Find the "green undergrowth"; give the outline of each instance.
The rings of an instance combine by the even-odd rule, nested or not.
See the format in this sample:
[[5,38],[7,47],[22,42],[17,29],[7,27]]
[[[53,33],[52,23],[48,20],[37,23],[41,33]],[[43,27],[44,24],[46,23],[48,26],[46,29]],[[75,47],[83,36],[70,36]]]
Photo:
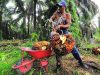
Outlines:
[[[2,47],[4,46],[0,47],[0,75],[16,75],[14,71],[12,69],[12,65],[16,63],[17,61],[21,59],[21,52],[20,47],[31,47],[32,46],[32,42],[29,41],[25,43],[20,46],[17,46],[9,45]],[[26,56],[26,53],[25,54]]]
[[21,57],[20,53],[22,52],[17,48],[19,47],[10,46],[6,46],[8,47],[1,47],[0,50],[1,51],[0,54],[0,75],[14,75],[12,71],[12,65],[18,61]]

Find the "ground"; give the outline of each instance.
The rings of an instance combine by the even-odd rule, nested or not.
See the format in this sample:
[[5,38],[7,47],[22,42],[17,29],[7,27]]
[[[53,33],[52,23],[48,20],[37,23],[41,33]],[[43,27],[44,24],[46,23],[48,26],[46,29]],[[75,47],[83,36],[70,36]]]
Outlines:
[[[79,66],[76,59],[74,58],[73,57],[70,53],[69,55],[65,56],[64,56],[62,60],[63,60],[63,63],[65,71],[67,71],[67,75],[100,75],[100,59],[97,58],[97,56],[91,55],[92,56],[84,55],[81,56],[83,61],[86,65],[88,65],[89,68],[87,69],[83,68]],[[60,72],[59,75],[64,75],[66,74],[64,74]],[[52,74],[50,75],[57,75],[59,74],[54,74],[56,73]],[[54,64],[50,65],[52,66],[53,65],[54,66]],[[55,67],[53,67],[53,68],[54,68]],[[60,74],[60,73],[61,73],[62,74]]]

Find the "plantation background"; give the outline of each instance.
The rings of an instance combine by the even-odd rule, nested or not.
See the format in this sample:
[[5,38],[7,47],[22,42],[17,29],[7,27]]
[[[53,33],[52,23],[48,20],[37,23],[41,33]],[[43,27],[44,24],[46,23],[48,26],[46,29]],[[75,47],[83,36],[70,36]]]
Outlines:
[[[60,1],[61,0],[0,0],[0,75],[17,75],[16,72],[12,69],[12,65],[19,61],[21,58],[21,52],[20,47],[29,47],[31,48],[34,42],[38,41],[45,40],[49,41],[50,37],[51,27],[50,23],[48,21],[51,15],[53,10],[52,9],[54,4]],[[77,48],[78,46],[79,51],[81,54],[84,61],[87,62],[89,58],[90,60],[88,61],[93,61],[98,64],[100,65],[100,54],[96,55],[92,54],[92,49],[100,47],[100,14],[98,6],[92,1],[90,0],[66,0],[67,6],[66,12],[67,12],[71,13],[72,19],[72,23],[70,29],[69,27],[69,31],[73,34],[73,38],[74,36],[76,43]],[[93,70],[93,72],[92,72],[88,70],[86,71],[82,69],[80,72],[80,68],[75,69],[77,68],[69,65],[71,65],[72,64],[68,63],[64,65],[71,66],[66,69],[71,71],[73,75],[99,75],[100,71],[99,69],[98,72]],[[51,57],[49,61],[51,66],[49,68],[49,75],[53,75],[52,70],[52,65],[54,65],[56,61],[55,62],[55,57]],[[70,53],[69,55],[65,56],[64,61],[65,62],[69,62],[73,57]],[[98,13],[98,25],[95,24],[93,20],[93,19]],[[32,68],[30,72],[27,73],[27,75],[34,75],[34,68]],[[39,75],[41,75],[41,72],[40,72],[36,74]],[[26,52],[25,55],[27,56]],[[94,59],[91,59],[92,58]]]

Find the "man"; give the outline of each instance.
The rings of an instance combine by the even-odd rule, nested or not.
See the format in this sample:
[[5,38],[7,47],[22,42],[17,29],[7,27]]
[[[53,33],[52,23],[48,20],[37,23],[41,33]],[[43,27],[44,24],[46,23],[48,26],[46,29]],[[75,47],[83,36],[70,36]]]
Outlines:
[[[68,36],[68,28],[70,27],[71,23],[71,14],[70,13],[66,13],[65,8],[66,10],[66,4],[65,0],[63,0],[57,4],[59,7],[59,9],[55,12],[54,13],[50,19],[50,23],[51,21],[54,22],[55,22],[54,30],[55,28],[59,34],[61,33],[57,30],[61,30],[63,34],[67,34]],[[73,54],[74,58],[78,60],[78,62],[81,67],[87,68],[87,65],[83,64],[83,62],[80,56],[78,49],[74,46],[73,50],[70,52]],[[57,68],[61,66],[61,59],[60,58],[56,56],[57,62]],[[58,14],[58,18],[57,16]]]

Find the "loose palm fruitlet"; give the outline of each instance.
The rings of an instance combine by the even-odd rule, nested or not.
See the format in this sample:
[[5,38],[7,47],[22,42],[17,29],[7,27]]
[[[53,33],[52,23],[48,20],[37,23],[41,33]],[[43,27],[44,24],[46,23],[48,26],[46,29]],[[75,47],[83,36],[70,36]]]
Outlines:
[[98,48],[94,48],[92,49],[92,53],[96,55],[100,54],[100,47],[96,47]]

